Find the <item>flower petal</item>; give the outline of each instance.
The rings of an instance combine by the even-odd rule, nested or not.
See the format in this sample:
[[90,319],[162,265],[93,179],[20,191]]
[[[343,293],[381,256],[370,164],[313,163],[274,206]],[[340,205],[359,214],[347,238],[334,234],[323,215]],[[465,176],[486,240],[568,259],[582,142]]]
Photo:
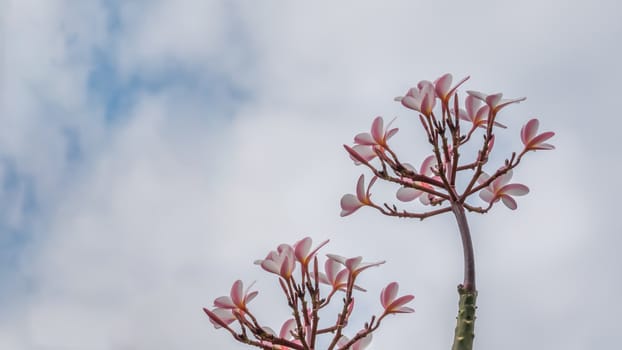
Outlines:
[[243,295],[243,284],[241,280],[236,280],[232,286],[230,293],[230,296],[232,301],[236,306],[240,307],[240,305],[243,305],[244,296]]
[[384,137],[383,118],[379,116],[380,117],[376,117],[372,123],[371,131],[371,135],[378,145],[379,144],[384,144],[383,135]]
[[382,289],[380,297],[382,306],[386,309],[393,301],[396,298],[398,290],[399,290],[399,286],[397,282],[390,282],[386,287]]
[[491,203],[492,203],[495,198],[495,196],[491,191],[486,188],[483,188],[479,193],[480,198],[486,202]]
[[364,202],[366,198],[366,194],[364,180],[364,176],[362,173],[359,178],[357,182],[356,190],[356,194],[358,201],[362,203]]
[[502,195],[501,198],[502,202],[510,209],[513,210],[517,209],[517,204],[515,200],[511,197],[507,195]]
[[399,188],[396,194],[397,199],[404,202],[408,202],[413,200],[419,197],[423,192],[419,190],[413,188],[407,187],[403,187]]
[[503,193],[514,196],[520,196],[525,195],[529,193],[529,188],[526,186],[522,184],[509,184],[505,186],[499,191]]
[[521,132],[521,139],[524,145],[527,146],[536,134],[539,126],[539,120],[534,118],[530,120],[522,127]]
[[376,143],[370,133],[364,132],[365,133],[360,133],[356,135],[353,142],[359,145],[366,145],[370,146],[371,145],[375,145]]

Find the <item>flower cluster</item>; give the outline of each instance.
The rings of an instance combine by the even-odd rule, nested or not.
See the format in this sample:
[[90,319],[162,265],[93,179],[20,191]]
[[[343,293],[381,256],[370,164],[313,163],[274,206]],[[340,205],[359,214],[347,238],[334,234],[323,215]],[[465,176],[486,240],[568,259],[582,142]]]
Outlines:
[[[328,243],[328,239],[312,249],[312,238],[306,237],[292,245],[282,244],[268,254],[265,259],[254,261],[264,270],[277,276],[279,284],[293,316],[283,323],[278,334],[269,327],[263,325],[248,307],[248,303],[257,296],[258,291],[251,291],[252,285],[244,290],[242,281],[238,280],[234,282],[229,295],[215,298],[212,309],[204,308],[205,312],[216,329],[226,329],[237,341],[264,349],[288,349],[307,350],[316,349],[320,337],[327,337],[328,349],[344,349],[360,350],[365,349],[372,340],[372,333],[376,330],[387,315],[414,312],[414,310],[406,305],[414,299],[413,295],[398,296],[398,282],[391,282],[382,291],[380,297],[383,312],[377,317],[373,315],[368,323],[350,338],[343,334],[354,308],[354,291],[366,291],[355,283],[358,276],[367,269],[381,265],[385,262],[363,262],[361,257],[348,258],[333,254],[327,254],[323,272],[319,268],[318,250]],[[327,312],[326,308],[333,299],[334,294],[343,293],[341,311],[332,316],[322,315],[322,321],[327,320],[326,324],[320,323],[320,312]]]
[[[502,166],[494,168],[490,175],[485,172],[494,144],[496,131],[507,127],[497,121],[499,111],[512,104],[522,102],[526,98],[504,99],[502,93],[488,94],[469,90],[461,108],[457,89],[470,77],[464,78],[452,87],[452,74],[445,74],[433,82],[422,80],[404,95],[394,98],[405,107],[417,112],[426,137],[432,148],[432,154],[426,157],[418,169],[400,159],[387,142],[398,132],[398,128],[391,128],[392,121],[385,129],[383,117],[376,117],[372,123],[371,132],[356,135],[353,146],[343,145],[356,164],[368,167],[374,176],[366,188],[363,174],[358,178],[356,194],[345,194],[341,201],[341,216],[347,216],[365,206],[371,207],[388,216],[423,218],[451,211],[453,206],[463,207],[470,211],[485,213],[499,200],[512,210],[518,208],[514,196],[526,195],[530,190],[523,184],[509,184],[512,173],[527,152],[539,150],[553,150],[554,146],[544,142],[554,136],[553,132],[538,133],[539,119],[531,119],[522,128],[520,137],[524,147],[520,153],[514,152],[507,158]],[[425,212],[401,210],[394,204],[378,204],[371,200],[371,187],[379,179],[400,185],[395,197],[403,203],[419,199],[424,206],[438,206]],[[461,147],[467,143],[479,129],[483,134],[483,140],[476,154],[466,162],[462,161]],[[482,206],[466,201],[476,192],[486,205]],[[379,165],[371,163],[378,158]]]

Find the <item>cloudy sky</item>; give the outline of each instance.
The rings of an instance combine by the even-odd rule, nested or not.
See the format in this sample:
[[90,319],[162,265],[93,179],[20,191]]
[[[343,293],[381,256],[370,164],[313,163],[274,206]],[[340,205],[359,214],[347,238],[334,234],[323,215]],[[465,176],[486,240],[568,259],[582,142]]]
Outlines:
[[[555,131],[556,151],[531,153],[514,173],[515,180],[532,188],[514,213],[500,205],[484,216],[469,215],[476,248],[479,300],[476,342],[477,349],[608,349],[619,343],[622,227],[619,221],[620,175],[618,85],[622,78],[621,5],[615,0],[579,1],[554,0],[441,2],[437,1],[315,1],[311,2],[184,0],[0,0],[0,348],[13,350],[118,349],[243,349],[222,331],[215,331],[200,309],[228,291],[233,280],[256,281],[260,294],[252,303],[274,329],[288,316],[273,279],[251,263],[281,243],[291,243],[305,236],[332,240],[323,252],[389,261],[362,276],[369,293],[358,297],[355,325],[381,309],[377,294],[386,283],[397,279],[403,291],[415,294],[416,313],[388,319],[374,339],[371,349],[448,349],[451,342],[457,307],[456,286],[462,279],[461,247],[453,217],[441,216],[422,221],[394,219],[363,209],[348,218],[339,218],[339,198],[353,189],[362,168],[354,166],[340,146],[367,129],[375,116],[398,117],[394,147],[415,164],[429,152],[413,113],[392,100],[418,82],[450,71],[456,78],[471,75],[464,89],[503,93],[509,97],[528,96],[525,102],[507,108],[500,117],[510,128],[498,134],[497,163],[520,146],[519,129],[528,118],[539,117],[543,129]],[[392,201],[394,188],[379,186],[375,196]]]

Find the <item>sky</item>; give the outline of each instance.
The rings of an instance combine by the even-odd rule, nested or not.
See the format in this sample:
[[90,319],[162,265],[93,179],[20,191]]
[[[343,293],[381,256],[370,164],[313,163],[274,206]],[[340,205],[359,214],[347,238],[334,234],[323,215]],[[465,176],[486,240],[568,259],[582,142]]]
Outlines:
[[[422,79],[432,80],[446,73],[471,77],[460,91],[502,92],[509,97],[527,96],[527,101],[505,108],[500,117],[509,128],[497,135],[497,163],[520,146],[520,126],[537,116],[542,129],[555,131],[555,151],[529,153],[513,177],[532,191],[519,199],[516,212],[498,205],[486,215],[468,214],[475,247],[479,295],[475,345],[476,349],[614,349],[621,333],[619,293],[622,288],[622,226],[617,219],[621,190],[616,181],[620,172],[618,83],[622,78],[621,5],[615,0],[579,1],[369,1],[315,2],[186,0],[76,1],[0,0],[0,348],[13,350],[132,349],[244,349],[224,332],[215,330],[203,312],[238,279],[255,284],[260,293],[251,306],[276,330],[288,316],[274,277],[252,264],[281,243],[292,243],[308,235],[316,242],[331,239],[322,252],[364,257],[368,261],[388,260],[385,265],[362,274],[361,284],[369,290],[358,297],[354,325],[381,311],[379,292],[388,282],[399,281],[401,292],[414,294],[415,313],[388,318],[368,349],[443,349],[451,345],[457,307],[456,285],[463,279],[460,241],[454,219],[446,214],[421,221],[391,219],[365,207],[347,218],[339,217],[341,195],[354,192],[356,180],[365,170],[354,165],[342,148],[358,133],[368,130],[374,117],[396,118],[399,133],[391,140],[400,154],[417,164],[430,151],[418,127],[417,115],[392,100]],[[395,188],[378,186],[375,196],[393,202]]]

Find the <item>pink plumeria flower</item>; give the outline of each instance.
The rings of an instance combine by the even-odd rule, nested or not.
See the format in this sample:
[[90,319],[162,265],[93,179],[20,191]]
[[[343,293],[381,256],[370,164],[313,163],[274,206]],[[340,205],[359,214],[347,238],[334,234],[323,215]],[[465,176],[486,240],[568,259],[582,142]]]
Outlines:
[[373,177],[368,186],[366,191],[365,188],[364,179],[364,175],[361,175],[357,182],[356,196],[351,194],[347,194],[343,196],[340,203],[342,210],[340,216],[344,217],[353,213],[360,208],[367,205],[372,205],[370,197],[370,189],[377,179],[376,175]]
[[384,309],[384,314],[406,313],[410,313],[414,312],[414,309],[404,306],[404,305],[408,303],[414,299],[414,295],[405,295],[397,298],[397,294],[399,289],[399,284],[396,282],[392,282],[387,285],[382,291],[380,297],[381,303]]
[[264,270],[278,275],[287,280],[290,279],[295,267],[296,258],[294,249],[290,245],[282,244],[278,246],[276,251],[271,251],[264,260],[256,260],[254,263],[261,266]]
[[433,83],[424,80],[419,82],[416,88],[414,87],[408,90],[405,96],[396,97],[394,100],[402,103],[402,105],[410,109],[416,110],[426,116],[430,116],[431,115],[436,102],[436,96],[435,87]]
[[[397,190],[396,196],[400,201],[409,202],[419,198],[422,204],[429,205],[434,196],[417,189],[410,187],[402,187]],[[420,168],[419,174],[440,180],[441,179],[433,174],[432,167],[436,165],[436,158],[433,154],[424,159]],[[421,182],[415,182],[418,186],[434,190],[433,186],[429,184]],[[414,172],[417,173],[415,169],[409,164],[404,164],[405,167]],[[406,178],[401,179],[410,183],[413,180]]]
[[[325,262],[325,273],[319,273],[319,282],[332,286],[331,294],[339,290],[345,291],[347,287],[347,281],[349,273],[348,269],[344,267],[341,263],[331,259],[327,259]],[[365,292],[366,290],[354,284],[354,289]]]
[[356,278],[361,272],[371,267],[378,266],[385,263],[386,261],[375,262],[371,263],[367,262],[362,262],[362,258],[361,256],[350,258],[345,258],[345,257],[333,254],[327,254],[328,258],[337,262],[345,266],[349,273],[352,278]]
[[518,98],[514,99],[502,99],[503,94],[499,93],[488,95],[475,91],[467,91],[468,94],[486,103],[492,110],[495,115],[499,110],[508,105],[514,103],[518,103],[527,99],[525,97]]
[[434,81],[434,86],[436,94],[440,100],[444,103],[448,103],[448,102],[455,93],[458,87],[462,84],[469,79],[469,76],[465,77],[454,86],[450,88],[453,78],[451,74],[447,73],[440,77]]
[[[348,349],[352,350],[363,350],[367,348],[371,343],[372,339],[372,335],[371,333],[366,336],[358,340]],[[344,346],[350,342],[350,339],[345,336],[343,336],[338,340],[337,345],[340,349]]]
[[[355,136],[354,141],[355,145],[351,148],[346,146],[346,148],[350,154],[356,165],[360,165],[362,163],[358,158],[363,158],[365,162],[369,162],[377,156],[375,149],[379,149],[381,150],[388,147],[387,142],[390,138],[398,132],[399,128],[391,128],[391,124],[394,122],[395,118],[385,127],[383,118],[379,116],[372,121],[371,132],[360,133]],[[356,154],[352,154],[353,151]]]
[[[525,195],[529,192],[529,188],[522,184],[514,183],[508,184],[512,177],[512,170],[509,170],[508,172],[500,176],[493,181],[485,188],[481,190],[479,194],[481,199],[491,204],[501,200],[509,209],[514,210],[517,208],[517,203],[511,196],[521,196]],[[488,174],[484,173],[478,179],[478,183],[484,183],[490,178]]]
[[232,286],[229,296],[221,296],[214,300],[214,305],[216,308],[211,311],[205,308],[203,309],[210,319],[216,328],[224,327],[236,320],[234,313],[237,312],[246,312],[248,303],[258,295],[258,291],[249,292],[254,283],[249,286],[244,292],[243,288],[243,284],[241,280],[236,280]]
[[295,257],[302,265],[306,267],[316,254],[318,250],[329,242],[329,240],[326,240],[318,245],[315,249],[311,251],[312,240],[310,237],[306,237],[293,244]]
[[230,293],[230,296],[222,296],[214,300],[214,306],[225,309],[236,309],[242,311],[247,311],[246,305],[253,299],[255,298],[259,291],[250,292],[250,288],[255,284],[253,282],[244,292],[243,287],[243,282],[240,280],[236,280],[232,286]]
[[[470,122],[473,124],[473,128],[481,127],[482,128],[486,128],[488,123],[488,117],[490,109],[488,105],[481,106],[482,100],[473,96],[474,95],[468,95],[465,100],[465,109],[459,109],[459,118]],[[506,126],[500,123],[496,122],[493,124],[502,128],[506,128]]]
[[556,134],[553,132],[546,132],[536,135],[538,131],[539,125],[539,120],[534,118],[530,120],[522,127],[521,134],[521,139],[525,147],[525,151],[546,150],[552,150],[556,148],[552,145],[544,142],[554,136]]

